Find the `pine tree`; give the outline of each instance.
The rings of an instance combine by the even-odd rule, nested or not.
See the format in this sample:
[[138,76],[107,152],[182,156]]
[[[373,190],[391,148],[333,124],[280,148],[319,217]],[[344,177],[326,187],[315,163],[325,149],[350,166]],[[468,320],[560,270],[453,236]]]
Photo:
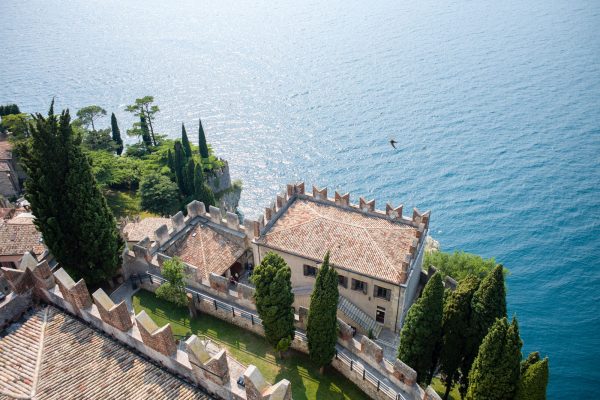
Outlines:
[[185,191],[184,171],[186,166],[185,161],[185,155],[181,143],[178,141],[176,141],[174,147],[174,170],[176,177],[176,181],[178,185],[180,193],[184,193]]
[[114,276],[121,263],[121,252],[124,246],[112,214],[96,183],[89,163],[80,146],[80,137],[73,134],[68,109],[59,116],[54,115],[53,102],[47,119],[38,113],[34,119],[31,146],[23,158],[24,165],[28,175],[26,183],[26,197],[31,204],[36,226],[42,234],[46,245],[60,264],[64,268],[76,279],[84,278],[88,285],[97,285]]
[[141,134],[143,141],[146,145],[148,147],[152,147],[153,143],[148,127],[145,116],[141,114],[140,119],[140,126]]
[[541,360],[538,352],[534,352],[529,355],[528,358],[521,363],[521,374],[516,396],[515,400],[546,400],[546,389],[548,381],[549,369],[547,357]]
[[308,346],[310,357],[316,364],[320,366],[322,372],[324,367],[330,363],[335,354],[335,347],[337,340],[338,325],[337,320],[337,309],[339,296],[338,285],[338,274],[329,264],[330,255],[327,251],[322,265],[317,275],[311,298],[307,327]]
[[506,309],[505,288],[503,272],[503,267],[499,264],[483,279],[479,287],[473,296],[471,308],[472,310],[469,334],[466,344],[463,360],[461,367],[461,385],[460,390],[463,395],[466,393],[468,383],[467,378],[473,362],[478,352],[480,346],[489,329],[497,319],[506,317]]
[[493,324],[483,341],[468,377],[469,384],[467,394],[467,400],[513,400],[515,395],[519,379],[522,341],[519,336],[518,324],[515,318],[509,326],[507,319],[504,317]]
[[195,169],[195,165],[194,160],[190,158],[187,160],[186,167],[183,174],[184,183],[185,189],[184,193],[186,196],[193,195],[195,191],[194,189]]
[[446,385],[446,391],[443,399],[447,399],[452,388],[457,383],[459,376],[459,368],[462,362],[465,351],[465,346],[468,339],[472,298],[480,283],[478,278],[471,275],[460,281],[455,291],[449,294],[444,304],[444,309],[442,323],[442,349],[440,357],[440,368],[444,375],[443,379]]
[[260,264],[256,267],[252,276],[252,281],[256,287],[255,298],[257,311],[262,321],[267,341],[275,347],[283,340],[285,341],[293,339],[294,333],[294,317],[292,306],[294,300],[294,296],[291,289],[291,272],[290,268],[282,257],[273,252],[269,252],[265,256]]
[[196,164],[195,168],[194,177],[194,197],[195,199],[204,203],[207,209],[211,205],[216,205],[216,201],[213,192],[207,185],[204,178],[202,167],[200,164]]
[[433,366],[436,346],[441,337],[441,328],[442,322],[444,290],[441,275],[437,272],[431,278],[424,288],[422,296],[410,308],[401,331],[400,342],[398,350],[398,358],[407,364],[417,372],[417,378],[420,383],[430,384],[430,372]]
[[182,144],[185,154],[187,158],[191,158],[192,156],[192,151],[190,143],[188,139],[188,138],[184,124],[182,122]]
[[111,116],[111,121],[112,139],[117,145],[116,152],[119,156],[122,154],[124,146],[123,145],[123,140],[122,140],[116,117],[114,113],[112,113]]
[[209,152],[206,139],[201,120],[199,118],[199,150],[201,158],[205,159],[209,157]]

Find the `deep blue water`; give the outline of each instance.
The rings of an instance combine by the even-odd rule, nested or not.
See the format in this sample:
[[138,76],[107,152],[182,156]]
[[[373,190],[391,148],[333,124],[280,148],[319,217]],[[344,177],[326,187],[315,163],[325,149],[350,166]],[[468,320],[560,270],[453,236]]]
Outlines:
[[[202,116],[210,143],[230,162],[233,175],[245,182],[241,209],[251,217],[268,204],[287,181],[300,180],[350,192],[356,202],[359,195],[376,198],[380,208],[387,201],[432,210],[432,233],[446,250],[461,249],[497,259],[509,268],[508,299],[510,313],[519,316],[525,353],[536,349],[551,358],[550,398],[595,398],[600,387],[600,306],[600,2],[579,0],[435,1],[255,1],[26,1],[0,2],[0,103],[17,102],[26,112],[46,111],[52,96],[57,97],[57,107],[77,108],[96,103],[117,114],[123,133],[132,120],[122,109],[136,97],[153,94],[161,108],[157,123],[161,131],[175,137],[183,120],[194,133],[197,118]],[[396,152],[387,143],[392,137],[401,142]]]

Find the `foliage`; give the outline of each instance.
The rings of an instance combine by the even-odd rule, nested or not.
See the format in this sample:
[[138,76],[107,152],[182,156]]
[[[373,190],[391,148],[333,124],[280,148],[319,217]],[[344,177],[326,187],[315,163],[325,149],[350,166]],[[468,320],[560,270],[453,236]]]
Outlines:
[[3,117],[8,115],[17,114],[21,114],[21,112],[17,104],[8,104],[6,105],[0,105],[0,117]]
[[483,280],[473,296],[471,307],[472,311],[469,336],[465,347],[465,351],[461,368],[461,373],[463,377],[461,380],[461,393],[466,393],[468,382],[465,378],[467,377],[472,366],[473,361],[484,338],[493,324],[498,319],[506,317],[506,308],[505,289],[503,271],[503,267],[498,264]]
[[266,339],[271,345],[276,346],[282,338],[287,338],[293,339],[294,334],[294,317],[292,306],[294,300],[294,296],[291,289],[291,272],[290,268],[282,257],[273,252],[269,252],[265,256],[260,264],[256,267],[252,276],[252,282],[256,287],[255,298],[257,311],[263,323]]
[[86,131],[84,135],[82,144],[89,150],[103,150],[111,152],[114,152],[117,146],[115,142],[113,142],[110,129],[103,129],[99,130]]
[[178,186],[181,193],[185,193],[184,168],[186,164],[184,151],[180,141],[176,141],[174,147],[174,173],[176,177],[176,181]]
[[211,189],[207,185],[204,180],[202,168],[198,163],[195,168],[194,181],[194,197],[195,199],[204,203],[207,209],[211,205],[216,205],[216,201],[213,193]]
[[121,265],[121,254],[124,244],[120,236],[113,216],[96,183],[87,159],[80,146],[79,138],[72,133],[69,111],[63,111],[60,116],[54,115],[52,102],[48,117],[44,118],[40,113],[35,116],[32,132],[31,146],[23,159],[24,165],[29,177],[26,182],[26,198],[31,204],[36,226],[43,236],[45,243],[57,260],[75,279],[84,278],[89,285],[98,284],[113,276]]
[[431,380],[430,372],[434,364],[436,345],[440,342],[441,335],[444,289],[440,273],[435,273],[426,284],[421,297],[410,308],[401,331],[400,342],[398,350],[398,358],[415,370],[419,383],[429,384]]
[[209,151],[206,139],[201,120],[199,118],[199,151],[201,158],[205,159],[209,157]]
[[468,377],[469,385],[466,399],[473,400],[513,400],[515,395],[519,379],[522,341],[519,336],[518,324],[515,318],[509,326],[507,318],[497,319],[492,326],[483,341]]
[[1,126],[6,129],[12,133],[11,137],[14,139],[22,139],[30,137],[31,126],[33,121],[32,117],[28,114],[21,113],[23,114],[9,114],[2,117],[2,121]]
[[311,296],[310,307],[308,315],[307,332],[309,353],[312,360],[321,367],[329,364],[334,356],[337,339],[338,326],[337,319],[337,308],[339,296],[338,285],[338,274],[329,264],[330,253],[327,252],[316,278],[315,284]]
[[444,308],[442,322],[442,350],[440,356],[440,369],[444,376],[443,378],[446,388],[446,392],[443,398],[447,399],[451,389],[457,383],[459,368],[463,360],[463,356],[465,353],[465,346],[469,339],[472,298],[481,281],[475,276],[469,276],[460,281],[455,291],[449,293],[444,304]]
[[183,172],[184,184],[185,189],[183,195],[188,196],[193,195],[195,191],[194,187],[195,171],[195,165],[194,160],[190,158],[187,161],[187,163]]
[[182,122],[182,144],[185,154],[187,158],[191,158],[192,156],[192,151],[190,143],[187,134],[184,124]]
[[280,354],[287,351],[289,348],[291,344],[291,339],[290,337],[287,337],[280,339],[276,346],[276,349]]
[[151,104],[155,101],[153,96],[144,96],[146,97],[139,98],[135,100],[134,104],[128,105],[125,110],[132,113],[136,116],[140,117],[140,120],[148,124],[149,129],[148,132],[148,141],[144,140],[149,146],[156,146],[158,143],[156,139],[157,137],[153,128],[153,123],[156,113],[160,111],[158,106]]
[[88,151],[87,154],[89,158],[93,173],[98,184],[102,187],[110,187],[114,189],[127,189],[129,190],[137,188],[142,175],[144,166],[142,161],[136,158],[130,157],[120,157],[111,152],[105,151]]
[[425,253],[424,268],[432,265],[444,276],[450,276],[458,281],[463,279],[470,275],[474,275],[482,279],[497,265],[493,258],[485,259],[477,255],[460,251],[456,251],[452,253],[437,251],[429,251]]
[[185,290],[184,275],[184,265],[179,258],[175,257],[164,262],[161,271],[163,276],[166,280],[156,291],[156,296],[180,306],[185,306],[187,303],[187,299]]
[[114,113],[112,113],[111,116],[111,133],[113,142],[116,144],[116,152],[119,156],[122,154],[124,146],[123,145],[123,141],[121,137],[120,131],[116,117]]
[[168,216],[174,214],[179,207],[179,202],[177,186],[167,177],[158,173],[151,173],[143,177],[140,186],[141,207],[145,210],[159,215]]
[[516,400],[546,400],[546,389],[548,381],[549,369],[547,357],[541,360],[538,352],[534,352],[529,354],[528,358],[521,363],[519,384],[517,389]]
[[91,124],[92,131],[95,131],[94,121],[106,115],[108,113],[102,107],[96,105],[92,105],[81,108],[76,114],[79,119],[88,130]]

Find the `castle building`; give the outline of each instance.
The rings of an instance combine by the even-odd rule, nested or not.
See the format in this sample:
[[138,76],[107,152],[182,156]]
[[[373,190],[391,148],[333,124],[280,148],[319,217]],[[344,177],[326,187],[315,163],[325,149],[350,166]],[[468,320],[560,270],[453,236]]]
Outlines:
[[361,197],[358,205],[351,204],[349,194],[341,195],[336,192],[334,198],[328,198],[326,189],[313,188],[312,194],[306,193],[303,183],[297,185],[288,185],[286,193],[277,197],[275,204],[265,210],[264,219],[259,220],[252,244],[255,264],[259,264],[267,253],[272,251],[283,257],[292,269],[292,284],[295,297],[294,307],[310,307],[310,298],[318,269],[326,252],[330,251],[330,264],[338,271],[340,299],[337,316],[362,333],[377,336],[383,327],[396,331],[401,327],[406,313],[414,300],[419,282],[430,213],[421,213],[414,208],[412,219],[402,216],[402,206],[395,208],[387,204],[385,212],[376,210],[374,201],[366,201]]

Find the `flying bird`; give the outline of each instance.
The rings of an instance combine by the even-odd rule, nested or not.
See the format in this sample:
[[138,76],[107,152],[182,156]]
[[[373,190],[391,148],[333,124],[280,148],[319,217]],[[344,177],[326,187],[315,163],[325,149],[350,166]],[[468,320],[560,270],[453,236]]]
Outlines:
[[397,143],[398,142],[393,139],[392,138],[389,142],[394,149],[396,149],[396,146],[395,146]]

